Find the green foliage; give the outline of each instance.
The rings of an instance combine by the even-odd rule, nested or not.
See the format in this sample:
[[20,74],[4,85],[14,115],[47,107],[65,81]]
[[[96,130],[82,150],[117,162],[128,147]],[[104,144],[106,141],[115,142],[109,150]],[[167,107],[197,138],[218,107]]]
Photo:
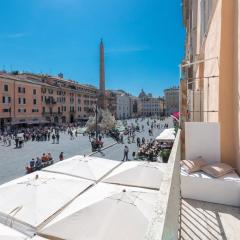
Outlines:
[[162,157],[163,162],[167,162],[169,158],[171,151],[171,149],[164,149],[162,150],[161,150],[159,155]]

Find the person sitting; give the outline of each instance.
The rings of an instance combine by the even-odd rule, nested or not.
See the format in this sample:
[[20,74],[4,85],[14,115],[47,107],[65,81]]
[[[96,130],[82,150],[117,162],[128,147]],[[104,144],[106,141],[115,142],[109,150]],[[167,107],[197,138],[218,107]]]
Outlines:
[[35,168],[38,170],[40,170],[42,166],[42,162],[40,158],[38,156],[35,164]]
[[43,153],[42,158],[41,157],[42,162],[46,162],[48,159],[45,153]]
[[48,159],[49,161],[53,160],[52,155],[51,157],[51,153],[48,153]]
[[33,157],[30,162],[30,168],[33,170],[35,166],[35,161]]

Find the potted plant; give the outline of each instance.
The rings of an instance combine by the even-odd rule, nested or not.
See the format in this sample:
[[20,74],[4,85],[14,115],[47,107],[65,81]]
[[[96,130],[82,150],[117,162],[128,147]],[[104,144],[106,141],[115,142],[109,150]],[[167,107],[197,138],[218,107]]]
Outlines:
[[163,162],[166,163],[167,163],[170,155],[171,151],[170,149],[164,149],[160,151],[160,155],[162,159]]

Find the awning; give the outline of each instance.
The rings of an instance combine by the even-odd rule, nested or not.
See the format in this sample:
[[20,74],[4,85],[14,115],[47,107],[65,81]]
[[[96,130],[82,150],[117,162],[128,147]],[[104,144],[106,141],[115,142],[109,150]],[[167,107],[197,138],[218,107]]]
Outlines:
[[166,129],[162,132],[160,134],[157,138],[156,136],[156,140],[158,140],[164,142],[173,142],[175,139],[175,132],[174,128],[168,128],[170,129]]
[[120,164],[122,162],[102,158],[86,156],[86,157],[79,155],[76,156],[72,157],[63,161],[61,161],[55,164],[43,169],[43,171],[45,171],[59,173],[65,174],[90,180],[97,181],[108,173],[114,168]]
[[80,196],[67,207],[54,219],[47,225],[40,230],[39,233],[48,238],[53,239],[90,240],[88,239],[101,240],[125,240],[129,239],[134,240],[143,240],[151,221],[155,214],[155,206],[158,200],[158,191],[108,184],[100,183],[95,186]]

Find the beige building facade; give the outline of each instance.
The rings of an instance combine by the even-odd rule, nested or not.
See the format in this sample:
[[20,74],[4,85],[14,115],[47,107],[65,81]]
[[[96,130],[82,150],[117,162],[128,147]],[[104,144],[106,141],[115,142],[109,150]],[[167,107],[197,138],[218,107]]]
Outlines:
[[98,92],[96,88],[92,86],[80,84],[76,81],[66,80],[61,77],[56,77],[26,73],[20,74],[0,73],[0,127],[2,128],[15,125],[25,124],[53,123],[57,124],[74,122],[87,120],[89,116],[93,114],[94,107],[97,103],[97,94]]
[[166,89],[165,88],[164,93],[165,107],[166,115],[170,115],[174,113],[175,112],[179,112],[179,87],[174,87]]
[[183,7],[184,24],[187,31],[185,46],[185,58],[181,65],[182,74],[181,79],[181,122],[183,127],[185,121],[219,122],[221,135],[221,161],[228,163],[240,170],[240,110],[239,106],[240,102],[239,96],[240,90],[240,55],[239,51],[240,43],[239,37],[240,31],[240,10],[240,0],[183,0]]
[[158,98],[154,97],[150,94],[147,94],[142,90],[139,95],[138,97],[140,102],[141,116],[149,117],[152,116],[162,116],[164,113],[164,99],[159,97]]

